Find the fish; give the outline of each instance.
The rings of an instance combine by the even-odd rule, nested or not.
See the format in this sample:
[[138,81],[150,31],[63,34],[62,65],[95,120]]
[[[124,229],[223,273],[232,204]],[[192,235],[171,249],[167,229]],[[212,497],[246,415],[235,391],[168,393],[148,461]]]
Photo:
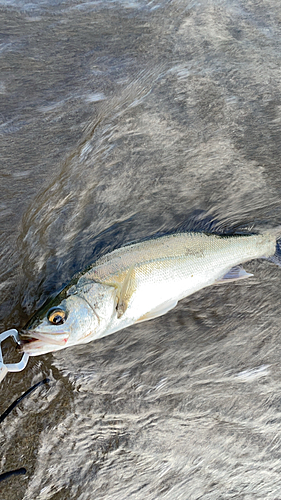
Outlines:
[[280,266],[280,249],[278,241],[281,232],[280,228],[259,234],[228,236],[195,232],[177,233],[147,240],[121,247],[101,257],[87,270],[76,277],[51,303],[47,303],[32,319],[20,334],[21,350],[32,356],[53,352],[68,347],[87,343],[106,336],[133,325],[159,317],[176,307],[178,301],[206,287],[216,284],[223,284],[248,278],[253,275],[245,271],[241,264],[254,259],[264,258]]

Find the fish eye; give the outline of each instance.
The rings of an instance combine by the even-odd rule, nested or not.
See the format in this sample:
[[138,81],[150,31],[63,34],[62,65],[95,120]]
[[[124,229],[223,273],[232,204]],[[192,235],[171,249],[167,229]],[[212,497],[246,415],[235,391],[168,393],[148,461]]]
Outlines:
[[62,309],[57,308],[53,308],[48,311],[47,316],[49,322],[54,325],[60,325],[64,323],[66,318],[66,312]]

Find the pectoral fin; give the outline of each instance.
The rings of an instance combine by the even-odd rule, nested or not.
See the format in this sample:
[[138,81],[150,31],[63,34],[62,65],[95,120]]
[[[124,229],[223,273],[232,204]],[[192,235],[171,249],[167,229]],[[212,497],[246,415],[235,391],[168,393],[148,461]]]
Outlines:
[[233,282],[239,280],[247,278],[253,276],[253,274],[249,273],[246,272],[242,266],[236,266],[232,268],[221,278],[217,279],[215,283],[218,284]]
[[120,284],[118,284],[117,299],[117,303],[116,307],[117,313],[117,317],[119,318],[124,314],[127,309],[129,301],[132,295],[135,290],[135,273],[133,268],[132,268],[128,270],[128,271],[123,282]]
[[161,304],[161,305],[156,308],[153,309],[141,317],[135,322],[138,323],[152,319],[153,319],[162,315],[163,315],[175,307],[176,307],[178,301],[177,300],[173,300]]

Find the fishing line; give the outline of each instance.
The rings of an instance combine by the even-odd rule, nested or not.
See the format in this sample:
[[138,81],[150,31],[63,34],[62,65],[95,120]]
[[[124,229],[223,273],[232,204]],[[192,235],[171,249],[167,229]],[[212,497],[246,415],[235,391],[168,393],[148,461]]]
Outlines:
[[26,469],[24,468],[20,468],[15,470],[14,470],[0,474],[0,482],[6,479],[7,479],[13,475],[22,475],[26,473]]
[[[14,401],[4,412],[0,417],[0,422],[1,424],[4,420],[11,412],[21,401],[35,390],[40,386],[42,385],[50,382],[50,378],[49,380],[47,377],[30,388]],[[17,469],[0,474],[0,482],[14,475],[22,475],[26,473],[26,469],[24,467]]]
[[3,421],[19,403],[26,397],[30,394],[38,387],[51,381],[49,380],[51,379],[46,378],[44,379],[33,386],[29,389],[12,403],[8,408],[0,417],[0,423],[4,422]]

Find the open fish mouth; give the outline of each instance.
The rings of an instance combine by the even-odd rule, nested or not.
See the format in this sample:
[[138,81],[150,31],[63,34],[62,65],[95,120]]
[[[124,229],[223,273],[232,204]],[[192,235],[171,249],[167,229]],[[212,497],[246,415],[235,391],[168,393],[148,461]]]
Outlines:
[[59,334],[50,334],[39,332],[31,331],[27,331],[20,334],[20,347],[23,352],[29,353],[43,349],[47,346],[54,346],[54,350],[56,350],[57,346],[64,347],[68,340],[69,334],[65,333]]

